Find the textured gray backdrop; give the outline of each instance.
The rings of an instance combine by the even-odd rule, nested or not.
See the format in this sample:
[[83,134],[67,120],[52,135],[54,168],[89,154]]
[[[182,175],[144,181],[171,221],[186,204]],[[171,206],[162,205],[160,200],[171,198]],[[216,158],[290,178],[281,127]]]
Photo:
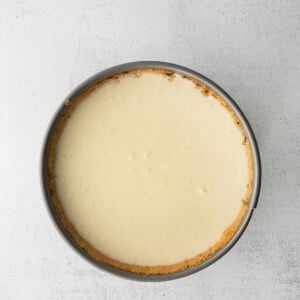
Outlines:
[[[23,1],[1,0],[0,5],[0,266],[0,299],[231,299],[300,299],[300,220],[300,2],[296,0],[216,1],[94,1],[90,0],[74,1]],[[260,148],[263,168],[263,181],[260,201],[251,223],[242,238],[232,251],[214,265],[199,273],[173,282],[155,283],[141,283],[124,280],[97,269],[82,259],[65,243],[52,225],[43,201],[39,179],[39,159],[44,133],[55,111],[69,91],[89,76],[109,66],[135,60],[164,60],[192,68],[215,80],[234,98],[247,115],[255,131]]]

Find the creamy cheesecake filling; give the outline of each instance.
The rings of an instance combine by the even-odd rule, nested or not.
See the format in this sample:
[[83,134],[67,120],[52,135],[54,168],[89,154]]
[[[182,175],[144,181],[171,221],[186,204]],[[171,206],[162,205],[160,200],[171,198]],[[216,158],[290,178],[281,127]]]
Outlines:
[[224,237],[224,233],[238,218],[246,201],[251,174],[249,158],[243,132],[237,125],[231,113],[211,94],[206,95],[192,81],[177,74],[171,78],[159,73],[143,71],[137,76],[129,74],[105,82],[79,102],[64,125],[55,149],[55,179],[57,195],[67,218],[80,236],[94,249],[111,259],[125,264],[148,267],[173,265],[196,257],[212,248]]

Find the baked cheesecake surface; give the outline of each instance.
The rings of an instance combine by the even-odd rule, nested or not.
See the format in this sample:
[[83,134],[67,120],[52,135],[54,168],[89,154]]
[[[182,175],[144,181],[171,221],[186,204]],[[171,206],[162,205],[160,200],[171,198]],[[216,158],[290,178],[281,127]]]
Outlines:
[[55,186],[58,199],[62,206],[65,216],[73,227],[75,232],[94,253],[98,252],[109,260],[117,262],[118,266],[127,265],[144,267],[147,274],[147,267],[160,267],[161,272],[170,265],[179,265],[207,253],[217,251],[231,237],[230,232],[236,230],[245,210],[251,174],[251,162],[245,136],[234,115],[222,101],[191,80],[180,75],[167,76],[159,72],[146,70],[136,73],[130,73],[104,82],[81,99],[65,121],[55,148]]

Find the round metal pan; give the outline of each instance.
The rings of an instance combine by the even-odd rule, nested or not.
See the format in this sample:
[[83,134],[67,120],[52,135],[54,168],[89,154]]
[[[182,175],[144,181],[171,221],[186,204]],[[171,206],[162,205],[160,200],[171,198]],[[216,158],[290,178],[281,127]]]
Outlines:
[[140,61],[118,65],[102,71],[96,74],[85,81],[69,94],[66,101],[71,101],[91,86],[105,79],[117,74],[137,69],[146,68],[152,68],[165,70],[174,72],[188,77],[197,80],[216,92],[231,108],[239,119],[246,135],[249,141],[253,158],[253,179],[251,196],[248,203],[249,207],[248,211],[239,228],[230,241],[222,248],[217,251],[213,256],[201,263],[192,267],[174,273],[157,275],[148,275],[138,274],[118,269],[103,263],[96,261],[78,246],[75,243],[63,226],[56,215],[51,199],[48,183],[47,159],[48,155],[50,138],[53,133],[57,120],[61,117],[65,107],[65,101],[61,106],[55,115],[48,130],[42,152],[41,163],[41,177],[42,187],[50,214],[59,231],[68,243],[80,254],[95,265],[100,268],[129,279],[144,281],[159,281],[170,280],[186,276],[199,271],[205,268],[215,262],[228,252],[236,243],[242,235],[248,224],[257,205],[260,190],[261,176],[261,166],[258,148],[254,134],[247,119],[233,99],[220,87],[212,81],[199,73],[184,67],[170,63],[154,61]]

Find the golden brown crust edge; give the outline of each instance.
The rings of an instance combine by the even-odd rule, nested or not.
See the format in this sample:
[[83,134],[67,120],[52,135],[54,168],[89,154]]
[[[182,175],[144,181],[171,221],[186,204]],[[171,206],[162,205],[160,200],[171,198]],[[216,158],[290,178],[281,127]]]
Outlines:
[[96,261],[103,263],[122,270],[145,275],[153,275],[173,273],[199,264],[211,257],[216,252],[226,245],[232,238],[239,228],[248,210],[248,203],[252,190],[253,168],[253,163],[251,147],[240,121],[228,104],[214,91],[210,89],[202,83],[187,76],[182,76],[193,82],[201,91],[206,96],[211,95],[217,100],[228,110],[244,137],[243,143],[245,147],[248,158],[249,178],[247,186],[247,192],[243,201],[241,211],[236,219],[224,232],[220,240],[214,245],[206,251],[192,258],[175,264],[163,266],[157,266],[151,267],[126,264],[110,258],[94,248],[85,240],[79,235],[77,231],[65,215],[62,205],[59,200],[56,190],[55,168],[56,146],[63,129],[64,124],[71,115],[76,105],[97,88],[108,81],[113,80],[117,81],[122,77],[126,75],[138,76],[142,73],[147,72],[156,73],[167,76],[172,81],[174,77],[174,72],[159,69],[149,68],[143,68],[118,74],[110,77],[88,88],[76,98],[71,100],[66,101],[64,110],[61,116],[56,123],[52,134],[50,138],[49,149],[47,160],[48,175],[48,185],[52,204],[59,221],[66,230],[76,245],[88,254],[92,258]]

